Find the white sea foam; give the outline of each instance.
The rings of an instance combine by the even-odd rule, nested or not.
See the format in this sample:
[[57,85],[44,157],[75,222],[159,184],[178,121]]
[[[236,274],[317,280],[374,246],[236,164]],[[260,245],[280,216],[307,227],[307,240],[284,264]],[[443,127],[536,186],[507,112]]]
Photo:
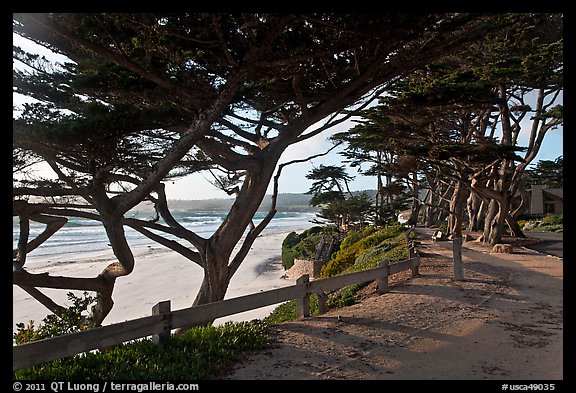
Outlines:
[[[177,253],[151,241],[127,227],[126,234],[136,258],[135,270],[129,275],[118,279],[114,291],[114,307],[104,324],[114,323],[150,315],[152,306],[160,301],[171,300],[173,310],[189,307],[192,303],[202,280],[203,273],[201,268]],[[50,243],[29,254],[25,267],[32,273],[48,272],[52,275],[75,277],[95,277],[111,262],[115,261],[103,229],[90,224],[83,226],[81,220],[75,220],[75,225],[63,227],[50,239]],[[294,231],[299,232],[312,226],[313,213],[279,212],[256,241],[241,266],[233,277],[225,298],[235,297],[290,285],[295,282],[283,278],[284,272],[280,259],[282,242],[288,232]],[[13,286],[13,330],[18,322],[36,321],[36,325],[48,314],[48,310],[18,286]],[[182,217],[194,217],[205,223],[204,227],[194,226],[195,231],[208,237],[224,217],[222,212],[180,212]],[[273,309],[274,305],[218,319],[217,324],[229,320],[247,320],[264,317]],[[58,304],[66,305],[66,292],[72,292],[79,296],[82,292],[40,288]],[[15,221],[14,230],[14,247],[17,243],[18,227]],[[32,232],[38,233],[43,229],[38,225],[32,225]],[[257,225],[266,213],[259,214],[253,222]],[[188,223],[180,221],[186,228]]]
[[[65,225],[38,248],[29,254],[28,258],[36,262],[43,259],[52,262],[58,258],[64,263],[72,259],[76,259],[84,254],[111,253],[111,249],[104,229],[101,223],[91,220],[74,218],[70,220]],[[225,212],[190,211],[177,211],[172,214],[184,227],[207,239],[215,231],[225,218]],[[265,229],[265,233],[275,233],[306,228],[311,226],[310,220],[315,217],[314,213],[292,212],[278,212]],[[157,243],[134,230],[125,226],[126,238],[132,247],[159,247]],[[44,230],[44,224],[31,222],[30,231],[30,240]],[[13,221],[13,246],[17,247],[19,235],[18,220]],[[253,220],[256,225],[265,217],[266,212],[258,212]],[[171,240],[180,240],[172,235],[161,234]]]

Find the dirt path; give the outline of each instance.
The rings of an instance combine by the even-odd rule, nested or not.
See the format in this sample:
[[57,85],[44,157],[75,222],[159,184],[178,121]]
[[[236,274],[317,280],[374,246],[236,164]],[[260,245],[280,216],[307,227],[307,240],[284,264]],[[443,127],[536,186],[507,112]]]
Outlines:
[[410,279],[401,276],[389,293],[377,297],[373,287],[369,287],[365,298],[355,305],[331,311],[323,315],[278,325],[273,329],[274,345],[268,350],[251,354],[221,379],[264,380],[312,379],[319,380],[401,379],[406,380],[563,380],[563,261],[558,258],[545,256],[524,248],[516,248],[514,254],[490,254],[490,246],[475,242],[464,242],[463,257],[466,280],[459,282],[452,281],[451,242],[431,242],[428,236],[421,236],[418,249],[421,256],[420,276]]

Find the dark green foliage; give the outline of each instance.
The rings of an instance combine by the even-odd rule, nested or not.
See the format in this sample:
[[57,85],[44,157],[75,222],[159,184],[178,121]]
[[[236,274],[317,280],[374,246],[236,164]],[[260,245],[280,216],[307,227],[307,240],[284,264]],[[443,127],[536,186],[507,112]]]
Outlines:
[[[192,328],[183,335],[173,335],[168,342],[156,345],[149,338],[112,347],[103,351],[90,352],[49,362],[19,370],[14,373],[14,379],[63,380],[165,380],[204,379],[209,378],[229,367],[237,359],[240,351],[264,348],[268,342],[266,332],[267,324],[257,319],[250,322],[226,323],[221,326],[205,326]],[[65,310],[61,319],[53,315],[44,318],[44,324],[36,328],[32,322],[26,328],[23,323],[18,324],[18,331],[14,336],[17,344],[29,342],[84,330],[91,326],[81,315],[95,299],[84,292],[84,298],[78,298],[69,292],[68,297],[73,301],[73,305]]]
[[525,170],[525,176],[523,180],[526,184],[535,185],[543,185],[552,188],[563,188],[563,156],[560,156],[554,160],[539,160],[533,168]]
[[308,179],[315,180],[307,193],[313,195],[310,201],[311,206],[321,206],[318,216],[333,223],[336,227],[346,229],[351,225],[358,225],[363,226],[369,218],[370,214],[373,210],[372,202],[366,193],[361,193],[353,196],[348,187],[348,182],[354,178],[347,174],[344,167],[319,165],[320,167],[312,169],[306,176]]
[[[274,309],[264,320],[268,324],[276,324],[296,319],[297,317],[297,307],[296,300],[293,300],[283,303]],[[310,295],[309,307],[310,315],[313,316],[318,315],[318,298],[316,294]]]
[[[374,268],[378,266],[382,261],[395,262],[408,259],[408,245],[406,239],[406,228],[398,222],[397,224],[379,229],[375,227],[368,227],[360,231],[350,231],[347,236],[340,244],[340,249],[333,259],[329,261],[330,267],[324,266],[321,277],[325,278],[338,274],[344,274]],[[356,303],[356,293],[370,283],[366,282],[353,284],[329,294],[326,304],[327,309],[347,306]],[[278,307],[264,320],[270,324],[274,324],[292,320],[297,318],[297,311],[296,300],[283,303]],[[310,315],[318,315],[318,296],[313,293],[310,297]],[[336,258],[339,262],[335,263]]]
[[221,326],[196,327],[182,335],[173,335],[167,343],[155,344],[148,339],[122,345],[100,352],[93,352],[58,360],[16,371],[13,379],[40,380],[185,380],[208,379],[227,369],[235,362],[242,351],[265,348],[268,344],[267,331],[267,324],[261,321],[254,320],[249,322],[227,323]]
[[548,215],[541,218],[534,218],[523,220],[519,220],[518,223],[524,231],[554,232],[563,232],[563,215]]
[[282,264],[286,271],[288,269],[293,265],[295,259],[303,259],[314,260],[316,257],[318,244],[324,237],[329,236],[336,238],[336,236],[331,228],[326,228],[318,226],[315,226],[304,231],[299,235],[292,231],[284,240],[282,246]]
[[335,308],[339,308],[349,306],[356,303],[355,293],[360,289],[365,286],[366,283],[356,283],[348,286],[339,291],[335,294],[329,297],[326,303],[327,309]]
[[281,254],[282,264],[285,270],[289,269],[293,264],[295,257],[295,253],[293,249],[294,246],[299,243],[300,239],[298,234],[295,232],[290,232],[287,236],[283,241],[282,246],[282,252]]
[[71,292],[67,293],[68,299],[72,301],[72,305],[64,309],[61,315],[59,316],[53,314],[49,315],[43,319],[43,323],[36,327],[34,325],[34,321],[29,321],[28,326],[21,322],[16,324],[17,331],[14,335],[14,340],[16,344],[21,344],[71,333],[82,331],[93,327],[90,319],[81,314],[86,311],[90,305],[96,301],[96,297],[84,292],[82,298],[76,296]]
[[348,233],[342,242],[340,246],[340,251],[351,246],[355,243],[364,238],[372,234],[378,230],[378,228],[373,226],[369,226],[360,231],[352,230],[348,232]]
[[347,189],[347,183],[353,179],[350,175],[347,174],[345,168],[332,165],[328,166],[321,165],[317,168],[313,168],[306,176],[306,178],[314,181],[307,193],[316,196],[323,193],[338,191],[334,195],[335,197],[339,196],[343,196],[345,186]]
[[299,235],[295,232],[290,232],[284,240],[282,244],[282,246],[289,248],[291,248],[295,246],[300,240]]
[[306,238],[313,235],[321,233],[327,231],[329,231],[329,229],[319,226],[314,226],[302,232],[302,233],[300,236],[301,239]]
[[311,197],[310,201],[310,205],[314,207],[339,203],[345,200],[344,196],[339,191],[333,190],[315,194]]
[[[406,230],[399,222],[396,225],[388,226],[356,241],[343,241],[344,246],[342,246],[336,255],[321,268],[321,277],[328,277],[341,274],[354,265],[357,258],[366,252],[371,248],[376,246],[388,239],[400,235]],[[358,235],[355,233],[351,235],[355,240]]]
[[[80,154],[68,141],[73,139],[84,148],[91,146],[89,138],[117,143],[132,132],[155,135],[158,145],[164,138],[164,130],[174,127],[188,127],[214,100],[227,100],[229,104],[223,111],[222,116],[251,112],[263,114],[261,125],[284,124],[300,118],[303,98],[312,111],[359,78],[363,81],[361,90],[347,89],[352,94],[360,98],[369,86],[383,83],[379,76],[391,77],[417,65],[416,57],[430,61],[433,46],[443,45],[437,34],[454,41],[455,31],[438,29],[445,25],[474,28],[474,19],[483,24],[492,18],[470,15],[464,17],[452,14],[361,14],[324,13],[305,15],[288,14],[232,13],[61,13],[37,14],[15,13],[13,17],[13,32],[67,57],[66,63],[57,66],[14,45],[14,60],[27,65],[29,70],[14,69],[13,78],[14,92],[40,100],[40,104],[26,109],[24,117],[32,121],[20,125],[22,133],[15,141],[21,144],[32,133],[38,132],[59,145],[51,148],[54,154],[76,156]],[[131,160],[124,160],[124,170],[131,170],[129,163],[136,161],[157,161],[167,149],[163,146],[157,146]],[[377,59],[390,61],[394,57],[397,70],[371,68],[374,75],[363,70]],[[429,42],[432,35],[437,40],[431,48],[421,49],[422,42]],[[243,129],[243,140],[254,140],[255,134],[245,138],[251,127]],[[298,84],[297,92],[306,94],[295,100],[294,83]],[[101,153],[113,154],[111,150],[104,149],[93,154],[94,159]],[[231,88],[235,92],[224,98],[221,93]],[[123,160],[128,151],[113,152]],[[29,149],[47,149],[31,143]],[[391,42],[382,48],[382,37]],[[228,135],[225,142],[238,141]],[[212,127],[212,133],[219,134],[217,127]],[[107,167],[108,162],[97,167]]]
[[318,216],[322,218],[330,220],[331,222],[338,223],[339,221],[346,226],[357,225],[361,227],[365,225],[370,218],[374,208],[369,196],[365,192],[359,193],[361,194],[351,196],[345,199],[337,199],[328,204],[320,209]]

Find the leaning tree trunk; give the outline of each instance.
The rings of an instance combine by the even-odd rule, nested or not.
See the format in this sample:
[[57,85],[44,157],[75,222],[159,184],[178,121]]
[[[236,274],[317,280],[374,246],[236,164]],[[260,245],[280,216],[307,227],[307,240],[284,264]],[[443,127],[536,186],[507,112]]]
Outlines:
[[375,224],[380,225],[384,221],[382,215],[382,209],[384,205],[383,189],[382,172],[381,167],[382,169],[382,154],[383,154],[381,150],[377,150],[376,157],[377,158],[376,171],[377,184],[375,198],[375,213],[376,211],[375,220]]
[[229,269],[228,265],[230,258],[230,252],[227,251],[230,247],[212,239],[207,243],[205,252],[202,259],[204,263],[204,277],[199,291],[194,301],[193,306],[195,306],[223,300],[230,280],[229,275]]
[[[205,304],[223,300],[231,280],[233,276],[251,247],[254,241],[274,215],[276,210],[271,210],[266,217],[258,226],[254,226],[252,220],[264,197],[278,161],[280,155],[271,155],[267,160],[263,160],[258,172],[247,174],[242,186],[237,195],[236,199],[224,221],[206,243],[205,249],[201,258],[204,271],[204,275],[200,290],[195,298],[193,306]],[[239,243],[243,243],[234,255],[236,247]],[[206,320],[205,324],[210,324],[214,320]]]
[[522,229],[512,214],[507,214],[505,220],[509,227],[512,232],[513,236],[523,238],[527,237],[526,236]]
[[99,277],[103,280],[105,289],[99,292],[96,304],[92,309],[92,322],[98,327],[110,312],[114,303],[112,299],[112,295],[115,283],[118,277],[129,275],[132,271],[134,267],[134,257],[130,247],[126,239],[122,221],[123,217],[118,215],[106,216],[103,215],[103,222],[106,233],[112,247],[113,252],[118,261],[109,265],[100,273]]
[[[508,198],[508,207],[509,211],[506,213],[505,220],[508,226],[511,231],[513,236],[522,238],[526,237],[516,220],[516,218],[520,211],[522,211],[525,205],[526,201],[525,197],[527,193],[525,189],[521,185],[519,180],[512,180],[509,190],[511,190],[504,196]],[[517,192],[521,195],[521,201],[517,207],[514,207],[513,204],[514,199]]]
[[484,225],[482,239],[486,244],[489,240],[492,226],[497,213],[498,207],[496,200],[491,199],[488,204],[484,221]]
[[464,208],[465,190],[463,182],[459,180],[455,183],[453,198],[451,198],[450,207],[452,227],[453,257],[453,280],[460,281],[464,280],[463,264],[462,259],[462,229]]
[[475,219],[476,223],[476,230],[479,230],[484,227],[486,217],[489,204],[489,200],[486,199],[482,199],[477,213]]
[[467,200],[467,209],[469,220],[467,230],[470,231],[476,231],[479,229],[478,214],[480,210],[482,204],[482,200],[480,196],[475,192],[471,192]]
[[410,187],[412,199],[411,211],[410,216],[406,224],[410,226],[414,226],[417,224],[418,220],[419,213],[421,209],[421,204],[419,198],[418,198],[420,190],[416,172],[413,172],[413,178],[411,179],[412,187]]
[[494,245],[500,243],[503,235],[504,235],[504,225],[507,215],[509,214],[510,202],[506,177],[506,172],[508,165],[507,159],[502,162],[502,163],[498,172],[498,176],[499,180],[494,182],[494,200],[497,206],[497,213],[494,217],[494,220],[490,228],[488,239],[489,244]]
[[430,190],[428,190],[425,199],[424,198],[425,203],[424,220],[423,224],[425,227],[429,227],[433,225],[433,209],[431,206],[434,201],[433,198],[434,193]]
[[501,200],[497,201],[498,209],[498,214],[496,215],[494,224],[491,228],[489,243],[493,245],[500,243],[504,234],[504,225],[507,216],[509,212],[509,205],[508,200],[505,196]]

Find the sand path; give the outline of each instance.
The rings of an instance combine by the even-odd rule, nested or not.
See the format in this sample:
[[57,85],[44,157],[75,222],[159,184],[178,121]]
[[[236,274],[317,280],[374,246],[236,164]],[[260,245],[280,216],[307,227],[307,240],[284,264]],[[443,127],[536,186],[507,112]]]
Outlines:
[[563,260],[520,247],[511,254],[492,254],[488,245],[475,242],[464,242],[463,254],[465,281],[452,281],[451,242],[431,242],[429,235],[421,235],[418,249],[421,256],[420,276],[413,278],[399,277],[398,283],[391,286],[390,293],[378,296],[371,285],[366,290],[366,297],[355,305],[331,311],[323,315],[277,325],[272,330],[274,344],[265,351],[252,353],[220,379],[261,380],[364,380],[368,379],[435,380],[543,380],[552,382],[563,379]]

